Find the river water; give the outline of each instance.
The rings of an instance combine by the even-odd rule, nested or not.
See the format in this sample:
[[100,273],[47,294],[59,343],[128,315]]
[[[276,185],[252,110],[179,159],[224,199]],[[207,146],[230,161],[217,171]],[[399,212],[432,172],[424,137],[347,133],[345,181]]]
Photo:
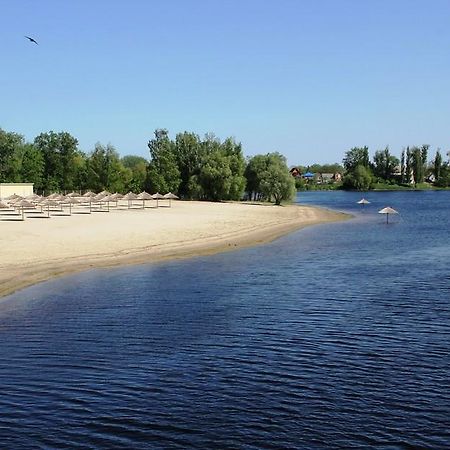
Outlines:
[[[356,203],[361,194],[341,192],[306,192],[299,194],[297,201],[350,212],[355,216],[351,221],[306,228],[265,245],[229,253],[169,263],[92,271],[40,284],[3,299],[0,304],[0,449],[21,449],[437,449],[450,448],[450,192],[396,192],[363,194],[371,203],[363,208]],[[390,205],[401,213],[390,217],[388,225],[377,210]]]

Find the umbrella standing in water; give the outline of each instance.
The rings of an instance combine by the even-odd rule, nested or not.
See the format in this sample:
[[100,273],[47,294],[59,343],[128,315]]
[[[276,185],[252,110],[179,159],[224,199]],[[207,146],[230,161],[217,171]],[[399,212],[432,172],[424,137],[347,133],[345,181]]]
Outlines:
[[357,203],[362,205],[363,209],[366,204],[370,204],[370,202],[364,198],[362,198],[362,199],[357,202]]
[[398,214],[398,211],[390,207],[386,207],[377,212],[381,214],[386,214],[386,224],[390,223],[389,222],[389,214]]

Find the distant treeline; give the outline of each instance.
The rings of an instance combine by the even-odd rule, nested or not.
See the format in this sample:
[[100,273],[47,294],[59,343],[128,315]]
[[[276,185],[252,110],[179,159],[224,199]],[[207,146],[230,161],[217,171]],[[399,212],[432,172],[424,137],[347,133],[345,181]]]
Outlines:
[[[433,159],[429,161],[429,145],[407,147],[402,150],[400,159],[391,154],[389,147],[375,152],[371,162],[368,147],[354,147],[345,153],[342,167],[338,164],[320,165],[315,165],[305,168],[297,166],[306,171],[321,173],[326,172],[343,174],[342,183],[334,184],[334,188],[366,190],[377,188],[420,188],[430,186],[445,188],[450,186],[450,163],[448,158],[445,162],[439,149],[437,149]],[[307,188],[313,187],[317,179],[306,183]],[[297,185],[300,189],[305,186],[305,181],[297,181]],[[450,151],[446,156],[450,156]]]
[[40,193],[82,191],[92,190],[98,192],[104,190],[123,193],[130,191],[137,192],[173,192],[186,199],[218,200],[239,200],[245,197],[254,200],[273,201],[278,204],[284,200],[290,200],[295,192],[295,183],[289,172],[284,156],[276,152],[244,159],[242,145],[230,137],[222,141],[212,135],[207,135],[202,139],[195,133],[185,132],[177,134],[175,140],[170,139],[167,129],[156,129],[153,138],[148,141],[149,159],[133,155],[121,157],[112,145],[96,144],[92,152],[86,153],[78,149],[78,140],[67,132],[48,132],[39,134],[32,142],[26,142],[22,135],[0,129],[0,182],[33,182],[35,191]]

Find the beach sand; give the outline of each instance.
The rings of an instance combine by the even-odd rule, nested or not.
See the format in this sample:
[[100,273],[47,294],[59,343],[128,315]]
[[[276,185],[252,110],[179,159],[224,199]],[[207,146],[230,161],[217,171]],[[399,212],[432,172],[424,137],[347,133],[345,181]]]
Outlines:
[[54,277],[95,268],[151,262],[217,253],[267,242],[304,226],[347,219],[347,215],[319,208],[293,205],[280,207],[268,205],[258,205],[239,203],[219,203],[174,201],[170,207],[123,210],[113,209],[109,212],[97,212],[90,214],[75,214],[71,216],[54,216],[49,219],[28,218],[24,221],[0,221],[0,296],[4,296],[25,287]]

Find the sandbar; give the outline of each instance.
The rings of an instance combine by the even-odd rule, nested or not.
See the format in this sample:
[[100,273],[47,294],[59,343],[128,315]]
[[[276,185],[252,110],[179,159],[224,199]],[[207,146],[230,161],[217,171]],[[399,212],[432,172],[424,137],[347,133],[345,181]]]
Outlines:
[[23,288],[55,277],[96,268],[104,268],[122,265],[148,263],[211,254],[269,242],[281,236],[303,227],[321,223],[344,220],[350,216],[345,214],[316,207],[297,205],[279,206],[239,203],[218,203],[191,201],[173,201],[171,207],[127,209],[112,209],[108,212],[95,212],[91,214],[74,214],[70,216],[55,216],[48,218],[27,218],[23,221],[12,221],[0,220],[0,298]]

